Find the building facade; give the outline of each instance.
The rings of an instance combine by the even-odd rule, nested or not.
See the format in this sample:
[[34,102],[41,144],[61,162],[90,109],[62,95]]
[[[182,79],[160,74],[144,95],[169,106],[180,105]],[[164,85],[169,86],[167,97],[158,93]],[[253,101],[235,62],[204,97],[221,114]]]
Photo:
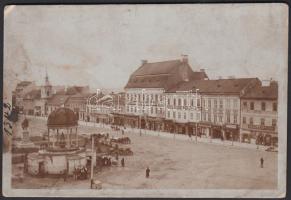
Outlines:
[[180,60],[173,60],[160,62],[150,63],[143,59],[141,66],[131,75],[127,84],[125,87],[126,101],[125,100],[126,114],[125,118],[127,126],[138,127],[142,129],[159,130],[165,130],[166,111],[167,103],[166,95],[167,91],[174,87],[179,83],[184,82],[188,82],[192,80],[201,80],[208,79],[208,77],[204,71],[193,71],[188,62],[188,57],[184,54]]
[[241,128],[240,130],[242,138],[242,142],[246,142],[259,144],[264,145],[277,145],[278,141],[278,129],[277,125],[278,115],[277,107],[278,97],[278,86],[275,81],[271,81],[270,86],[259,86],[248,92],[244,94],[241,98]]
[[171,89],[167,95],[167,118],[171,117],[172,123],[172,129],[179,133],[188,134],[192,134],[201,136],[239,141],[240,117],[240,98],[246,91],[250,90],[257,85],[260,85],[260,81],[255,78],[240,78],[236,79],[230,78],[229,79],[207,80],[197,80],[181,83]]

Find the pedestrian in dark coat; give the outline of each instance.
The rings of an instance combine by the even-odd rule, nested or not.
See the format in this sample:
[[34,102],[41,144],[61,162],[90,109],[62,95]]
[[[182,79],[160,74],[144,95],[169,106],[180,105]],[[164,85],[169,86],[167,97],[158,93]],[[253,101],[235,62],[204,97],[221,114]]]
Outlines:
[[123,157],[121,160],[121,164],[123,168],[125,166],[125,162]]
[[262,156],[260,160],[261,168],[263,168],[264,160]]
[[149,178],[150,172],[149,166],[148,168],[147,166],[146,173],[146,178]]
[[66,183],[67,177],[68,173],[67,175],[67,170],[66,168],[63,172],[64,183],[65,181]]

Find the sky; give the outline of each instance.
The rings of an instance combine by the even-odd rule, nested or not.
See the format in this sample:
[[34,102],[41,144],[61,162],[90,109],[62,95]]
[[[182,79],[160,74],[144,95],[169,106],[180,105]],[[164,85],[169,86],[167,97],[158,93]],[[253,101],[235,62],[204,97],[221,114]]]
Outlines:
[[126,84],[131,73],[141,65],[141,60],[145,59],[151,62],[179,59],[182,53],[188,55],[190,64],[193,70],[205,69],[210,78],[233,76],[238,77],[258,77],[262,79],[280,79],[281,75],[287,72],[288,18],[288,6],[284,4],[192,4],[182,5],[116,5],[26,6],[10,6],[5,8],[4,27],[4,88],[13,89],[19,80],[32,80],[39,84],[43,84],[46,69],[52,85],[88,85],[94,88],[123,88]]

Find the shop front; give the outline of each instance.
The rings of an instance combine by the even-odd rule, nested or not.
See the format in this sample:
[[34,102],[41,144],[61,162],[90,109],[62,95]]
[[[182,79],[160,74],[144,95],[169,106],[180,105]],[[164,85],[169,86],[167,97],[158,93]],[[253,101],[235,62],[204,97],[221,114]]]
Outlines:
[[200,127],[201,136],[204,137],[211,137],[212,135],[211,130],[212,132],[212,127],[211,123],[207,122],[200,122],[198,125],[199,129]]
[[173,121],[174,120],[164,120],[164,130],[165,132],[174,133],[175,129],[175,125]]
[[236,124],[227,124],[223,127],[225,131],[225,138],[226,140],[235,141],[239,141],[239,126]]
[[222,139],[223,137],[223,133],[222,126],[218,125],[212,125],[211,130],[212,128],[212,138],[218,139]]

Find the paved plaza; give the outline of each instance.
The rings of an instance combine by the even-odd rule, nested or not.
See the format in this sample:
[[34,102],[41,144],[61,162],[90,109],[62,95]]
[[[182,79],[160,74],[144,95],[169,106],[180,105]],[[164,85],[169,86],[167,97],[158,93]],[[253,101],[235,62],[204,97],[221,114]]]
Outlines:
[[[155,136],[146,132],[140,134],[128,128],[125,135],[131,138],[130,148],[134,151],[134,156],[125,156],[125,167],[117,166],[103,169],[100,173],[94,174],[94,178],[100,180],[104,189],[199,189],[275,189],[277,185],[277,153],[260,150],[253,148],[245,148],[236,146],[211,144],[202,142],[195,143],[195,137],[192,141],[186,137],[180,140],[178,136],[174,139],[173,135],[166,137],[157,133]],[[90,188],[89,180],[81,181],[76,181],[70,178],[65,182],[60,178],[37,178],[26,175],[23,182],[12,182],[14,188],[43,188],[47,187],[56,188]],[[79,127],[79,134],[87,134],[107,131],[111,135],[120,136],[122,134],[104,127],[90,126],[83,123]],[[46,121],[42,119],[30,119],[30,132],[31,136],[41,136],[46,129]],[[145,179],[145,171],[147,166],[151,169],[150,178]],[[260,158],[264,157],[264,168],[260,168]],[[17,165],[12,168],[16,171]]]

